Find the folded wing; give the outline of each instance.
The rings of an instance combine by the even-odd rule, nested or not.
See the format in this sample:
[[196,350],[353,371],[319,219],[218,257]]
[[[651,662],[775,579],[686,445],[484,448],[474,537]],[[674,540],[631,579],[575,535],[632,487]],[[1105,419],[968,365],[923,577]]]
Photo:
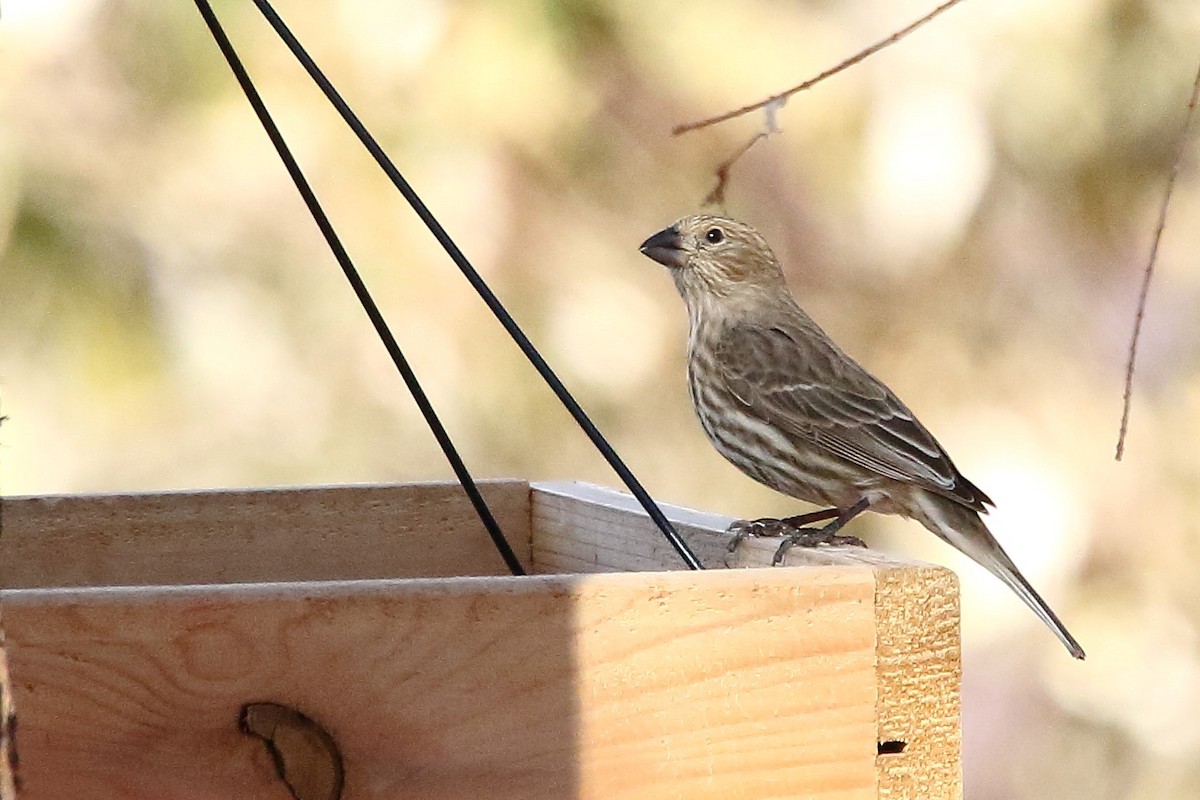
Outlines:
[[813,322],[811,332],[799,322],[795,325],[779,324],[768,328],[740,324],[725,329],[717,347],[716,364],[730,391],[761,421],[881,476],[919,485],[982,512],[992,501],[958,471],[942,447],[909,409],[886,387],[823,336]]

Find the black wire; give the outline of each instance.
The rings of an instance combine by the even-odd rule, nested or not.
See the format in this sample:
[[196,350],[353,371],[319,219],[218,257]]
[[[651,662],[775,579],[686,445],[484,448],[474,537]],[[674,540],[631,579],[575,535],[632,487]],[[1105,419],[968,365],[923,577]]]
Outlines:
[[427,397],[378,308],[358,273],[240,60],[212,10],[207,0],[194,0],[216,42],[293,180],[304,201],[388,352],[476,511],[509,569],[515,575],[525,575],[525,570],[511,548]]
[[599,431],[475,269],[341,96],[281,19],[267,0],[253,0],[260,11],[362,143],[448,254],[529,361],[595,446],[636,498],[672,546],[691,569],[703,569],[703,565],[675,530],[654,501]]

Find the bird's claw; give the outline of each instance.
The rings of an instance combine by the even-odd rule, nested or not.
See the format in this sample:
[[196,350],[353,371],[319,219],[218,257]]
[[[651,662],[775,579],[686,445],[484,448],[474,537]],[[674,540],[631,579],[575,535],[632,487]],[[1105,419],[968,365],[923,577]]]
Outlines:
[[795,530],[794,526],[789,526],[785,520],[770,518],[762,518],[751,520],[738,520],[732,523],[726,531],[734,535],[727,548],[730,553],[735,552],[744,540],[751,537],[760,538],[770,537],[774,538],[784,536]]
[[856,536],[841,535],[821,529],[799,529],[786,536],[773,556],[772,565],[777,566],[783,561],[788,551],[794,547],[845,546],[852,546],[866,548],[866,544]]

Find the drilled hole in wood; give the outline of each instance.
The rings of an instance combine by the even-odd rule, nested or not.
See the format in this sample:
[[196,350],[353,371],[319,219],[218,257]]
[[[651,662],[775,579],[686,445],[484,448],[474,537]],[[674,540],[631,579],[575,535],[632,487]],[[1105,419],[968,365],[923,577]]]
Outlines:
[[261,739],[272,758],[278,775],[296,800],[339,800],[344,782],[344,771],[340,753],[332,737],[316,722],[294,709],[275,703],[251,703],[243,707],[239,720],[239,728],[245,733]]
[[907,743],[900,740],[887,740],[878,742],[877,751],[879,755],[898,754],[904,752]]

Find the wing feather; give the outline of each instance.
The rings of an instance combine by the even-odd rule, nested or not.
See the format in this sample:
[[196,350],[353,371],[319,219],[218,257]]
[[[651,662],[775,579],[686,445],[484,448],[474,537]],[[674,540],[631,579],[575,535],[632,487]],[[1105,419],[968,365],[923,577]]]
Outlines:
[[979,511],[992,501],[957,470],[942,446],[891,391],[840,350],[810,321],[802,318],[794,324],[780,324],[767,328],[747,324],[731,325],[723,331],[716,349],[716,366],[731,391],[764,422],[876,474],[899,481],[915,483]]

